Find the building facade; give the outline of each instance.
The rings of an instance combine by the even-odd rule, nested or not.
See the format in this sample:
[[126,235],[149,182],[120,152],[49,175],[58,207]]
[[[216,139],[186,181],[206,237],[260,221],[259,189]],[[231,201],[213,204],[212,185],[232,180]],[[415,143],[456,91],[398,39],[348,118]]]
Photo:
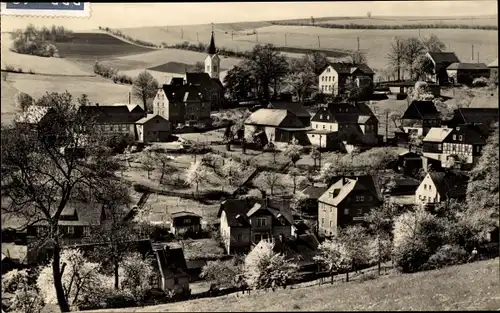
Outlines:
[[325,94],[338,95],[344,93],[345,85],[348,79],[352,77],[358,86],[362,88],[372,83],[373,81],[374,71],[365,64],[329,63],[319,76],[319,90]]

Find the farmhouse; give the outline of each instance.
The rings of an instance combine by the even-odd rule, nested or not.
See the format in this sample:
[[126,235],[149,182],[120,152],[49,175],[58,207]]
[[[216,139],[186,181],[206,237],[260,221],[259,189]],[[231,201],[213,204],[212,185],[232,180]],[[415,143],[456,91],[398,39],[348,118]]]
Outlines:
[[426,55],[432,62],[434,66],[433,73],[429,78],[433,81],[437,83],[441,86],[448,84],[449,82],[447,70],[446,71],[447,67],[454,63],[458,63],[460,61],[454,52],[428,52]]
[[267,201],[259,202],[252,204],[247,199],[230,199],[222,202],[218,214],[218,218],[220,218],[220,229],[226,251],[229,254],[248,251],[252,244],[256,244],[263,239],[277,238],[281,235],[285,237],[290,237],[293,233],[293,217],[291,211],[283,207],[277,208],[271,203]]
[[263,146],[269,142],[274,142],[289,143],[294,138],[298,140],[300,144],[308,144],[309,142],[305,133],[311,128],[304,126],[297,116],[288,110],[278,109],[259,109],[250,115],[245,121],[245,137],[249,140],[253,140],[255,137]]
[[359,87],[362,88],[370,85],[373,81],[374,73],[372,69],[365,64],[334,63],[329,63],[319,76],[319,89],[322,93],[336,95],[343,94],[348,77],[354,79]]
[[366,214],[373,208],[382,203],[380,192],[377,186],[376,178],[370,175],[356,176],[351,178],[345,177],[339,177],[318,200],[318,233],[323,236],[329,236],[336,235],[339,227],[343,227],[350,224],[363,222]]
[[317,215],[318,213],[318,200],[321,196],[321,195],[325,193],[328,188],[325,186],[309,186],[302,190],[302,193],[306,195],[307,199],[304,206],[303,211],[311,215]]
[[492,62],[488,64],[488,68],[490,69],[490,76],[498,76],[498,58]]
[[171,133],[171,123],[167,120],[161,116],[153,114],[147,114],[147,116],[135,122],[137,130],[138,138],[138,142],[163,142],[167,141]]
[[378,142],[378,120],[369,107],[362,103],[351,104],[347,103],[336,103],[319,109],[312,119],[311,124],[313,130],[308,132],[308,137],[311,144],[325,148],[332,149],[349,145],[376,145]]
[[301,103],[288,101],[272,101],[268,104],[267,108],[272,109],[287,110],[294,114],[302,123],[305,127],[310,126],[311,115],[310,114],[304,107]]
[[452,199],[462,200],[465,198],[468,180],[468,177],[463,173],[455,171],[448,171],[446,172],[429,172],[424,178],[415,192],[415,204],[420,205],[435,205],[447,200]]
[[405,133],[414,133],[420,136],[420,135],[425,136],[431,127],[438,127],[441,125],[441,121],[439,112],[436,107],[432,101],[422,101],[414,100],[407,109],[404,113],[401,119],[401,125]]
[[463,165],[461,166],[470,167],[476,163],[480,156],[483,148],[486,144],[486,139],[476,127],[471,125],[462,125],[454,128],[431,128],[427,135],[423,140],[423,154],[425,157],[440,161],[443,168],[453,167]]
[[498,122],[499,114],[499,108],[460,108],[455,110],[453,115],[451,119],[446,122],[446,125],[451,128],[466,124],[471,125],[477,126],[484,136],[488,136],[490,132],[492,125]]
[[185,72],[185,84],[198,87],[204,92],[206,98],[210,99],[211,109],[214,110],[222,108],[223,104],[224,96],[224,89],[222,83],[219,79],[217,73],[217,77],[211,77],[209,73],[205,73]]
[[447,67],[446,71],[449,78],[453,83],[460,84],[471,85],[474,79],[481,77],[489,78],[490,74],[490,70],[486,64],[482,63],[453,63]]
[[156,276],[157,280],[157,285],[164,291],[173,291],[177,294],[183,294],[185,295],[189,293],[189,281],[190,277],[186,272],[187,267],[183,251],[181,247],[170,247],[165,245],[161,248],[153,248],[157,259],[156,265],[159,271],[159,275]]

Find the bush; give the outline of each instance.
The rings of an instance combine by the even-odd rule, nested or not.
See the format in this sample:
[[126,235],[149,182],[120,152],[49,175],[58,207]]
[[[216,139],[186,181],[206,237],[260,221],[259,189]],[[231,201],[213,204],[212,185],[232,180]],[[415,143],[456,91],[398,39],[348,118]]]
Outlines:
[[397,93],[396,96],[396,100],[404,100],[409,96],[405,93]]
[[487,86],[489,82],[487,78],[483,77],[478,77],[473,80],[472,85],[474,87],[485,87]]
[[5,71],[8,72],[14,72],[14,68],[15,69],[13,66],[9,65],[5,65]]
[[429,269],[436,269],[441,267],[454,265],[461,264],[465,262],[467,258],[467,252],[461,247],[457,245],[451,245],[447,244],[442,246],[429,258],[427,262],[422,268]]

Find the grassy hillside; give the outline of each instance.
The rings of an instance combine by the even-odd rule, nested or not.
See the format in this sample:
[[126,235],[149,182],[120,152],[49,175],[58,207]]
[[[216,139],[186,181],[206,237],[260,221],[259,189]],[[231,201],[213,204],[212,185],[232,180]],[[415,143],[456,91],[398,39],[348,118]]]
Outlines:
[[1,122],[7,124],[12,122],[18,109],[16,108],[15,101],[15,97],[18,91],[13,85],[9,76],[6,81],[1,81]]
[[[332,29],[309,26],[262,25],[258,28],[251,28],[237,27],[240,23],[234,23],[234,29],[240,29],[232,33],[217,26],[215,30],[216,45],[237,51],[250,50],[256,43],[271,43],[279,47],[285,47],[285,34],[286,36],[286,47],[331,50],[340,57],[346,52],[357,48],[357,38],[359,37],[361,49],[366,52],[369,65],[376,69],[384,69],[387,65],[387,55],[390,43],[395,36],[406,37],[419,35],[419,29],[397,30],[357,29]],[[420,35],[425,36],[435,33],[447,46],[447,50],[454,51],[463,62],[469,61],[471,57],[471,45],[474,44],[475,51],[479,53],[480,61],[489,62],[497,58],[497,32],[493,31],[466,29],[420,29]],[[209,25],[194,25],[188,26],[164,27],[153,27],[120,29],[124,34],[157,44],[165,43],[171,45],[185,41],[192,43],[209,43],[211,29]]]
[[478,310],[496,309],[500,308],[498,258],[492,260],[446,268],[441,270],[402,275],[396,274],[370,281],[345,283],[294,289],[280,290],[275,292],[257,293],[236,297],[234,294],[215,298],[195,300],[170,304],[138,308],[95,311],[99,312],[164,312],[168,311],[181,312],[226,311],[256,311],[329,310],[343,311],[368,310]]

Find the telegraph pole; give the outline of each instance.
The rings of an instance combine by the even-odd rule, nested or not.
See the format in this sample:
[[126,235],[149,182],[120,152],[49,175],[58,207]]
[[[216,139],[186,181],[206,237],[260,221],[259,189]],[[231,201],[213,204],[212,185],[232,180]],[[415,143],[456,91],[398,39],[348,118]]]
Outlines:
[[360,48],[360,39],[361,38],[357,37],[357,49],[359,52]]
[[386,143],[388,140],[388,120],[389,112],[390,111],[386,110],[386,120],[385,131]]
[[322,137],[320,133],[319,138],[319,150],[318,148],[319,154],[319,168],[321,171],[321,141]]
[[477,53],[477,63],[479,63],[479,50]]
[[234,34],[233,30],[231,33],[231,37],[233,41],[234,39],[233,38]]
[[129,91],[128,96],[128,104],[131,104],[131,94]]
[[474,60],[474,46],[472,43],[472,60]]
[[284,37],[285,35],[285,48],[287,45],[287,34],[285,33]]
[[199,43],[199,39],[198,32],[196,34],[197,40]]
[[320,36],[317,36],[318,42],[318,47],[321,47],[320,42]]
[[420,29],[421,28],[418,29],[419,37],[421,36]]

